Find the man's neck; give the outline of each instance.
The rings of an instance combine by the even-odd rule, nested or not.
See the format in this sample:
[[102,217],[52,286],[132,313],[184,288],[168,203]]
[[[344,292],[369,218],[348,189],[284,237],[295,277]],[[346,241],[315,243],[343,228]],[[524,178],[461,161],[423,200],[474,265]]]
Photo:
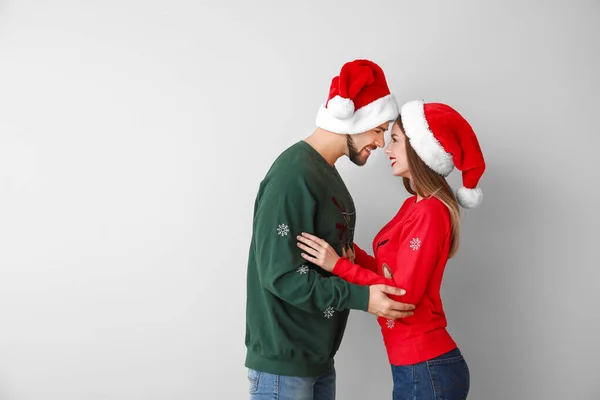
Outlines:
[[341,156],[346,155],[347,145],[345,135],[337,134],[318,128],[309,136],[304,140],[311,146],[312,146],[332,167]]

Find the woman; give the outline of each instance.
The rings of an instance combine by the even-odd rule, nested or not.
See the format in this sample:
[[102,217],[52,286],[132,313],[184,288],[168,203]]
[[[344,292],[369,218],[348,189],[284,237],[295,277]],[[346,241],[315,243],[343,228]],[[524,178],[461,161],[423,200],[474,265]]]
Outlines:
[[[447,260],[457,253],[459,242],[460,215],[458,205],[468,208],[476,207],[482,199],[482,193],[477,184],[485,169],[485,162],[475,134],[467,121],[455,110],[444,104],[413,101],[401,106],[400,116],[391,129],[391,141],[384,152],[390,157],[393,174],[402,177],[406,190],[413,195],[404,202],[396,216],[378,233],[373,242],[374,258],[355,245],[356,265],[346,257],[340,257],[328,243],[315,236],[305,233],[297,237],[305,259],[350,282],[363,285],[386,284],[402,288],[407,291],[400,301],[417,305],[414,315],[403,319],[393,320],[378,318],[391,365],[394,384],[393,399],[466,399],[470,386],[469,371],[465,359],[446,329],[446,320],[440,295],[443,274]],[[463,185],[455,197],[445,178],[456,167],[463,172]]]

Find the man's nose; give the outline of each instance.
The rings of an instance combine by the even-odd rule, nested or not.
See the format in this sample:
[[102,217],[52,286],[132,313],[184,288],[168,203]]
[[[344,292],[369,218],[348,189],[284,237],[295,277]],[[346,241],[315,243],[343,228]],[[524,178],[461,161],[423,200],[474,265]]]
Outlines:
[[378,136],[375,142],[375,145],[380,148],[382,148],[385,146],[385,142],[384,133],[381,133],[380,136]]

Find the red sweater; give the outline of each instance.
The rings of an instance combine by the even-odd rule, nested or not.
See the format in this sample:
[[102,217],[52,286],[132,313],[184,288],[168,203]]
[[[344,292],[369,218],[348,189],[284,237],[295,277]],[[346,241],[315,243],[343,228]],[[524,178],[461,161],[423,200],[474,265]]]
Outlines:
[[333,269],[333,273],[352,283],[363,285],[386,284],[406,289],[406,294],[400,297],[392,296],[396,300],[416,305],[414,316],[396,320],[378,319],[382,332],[390,363],[394,365],[408,365],[427,361],[458,347],[445,329],[447,325],[440,294],[441,283],[451,244],[451,222],[447,207],[436,198],[429,198],[416,202],[416,195],[405,201],[397,214],[376,236],[373,243],[374,258],[355,245],[356,264],[342,256]]

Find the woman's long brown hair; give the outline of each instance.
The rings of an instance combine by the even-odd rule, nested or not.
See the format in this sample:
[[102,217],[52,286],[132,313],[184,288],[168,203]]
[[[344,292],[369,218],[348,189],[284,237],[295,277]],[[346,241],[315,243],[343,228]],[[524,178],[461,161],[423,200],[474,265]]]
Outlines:
[[[449,211],[451,220],[451,242],[449,258],[453,257],[457,252],[459,247],[460,217],[459,205],[452,190],[444,177],[438,174],[426,165],[408,142],[408,138],[404,135],[404,138],[407,142],[406,149],[408,164],[412,177],[412,181],[407,178],[403,177],[403,183],[407,191],[413,195],[417,194],[424,198],[431,196],[436,198],[446,205]],[[399,116],[397,122],[403,133],[404,129],[401,118]]]

